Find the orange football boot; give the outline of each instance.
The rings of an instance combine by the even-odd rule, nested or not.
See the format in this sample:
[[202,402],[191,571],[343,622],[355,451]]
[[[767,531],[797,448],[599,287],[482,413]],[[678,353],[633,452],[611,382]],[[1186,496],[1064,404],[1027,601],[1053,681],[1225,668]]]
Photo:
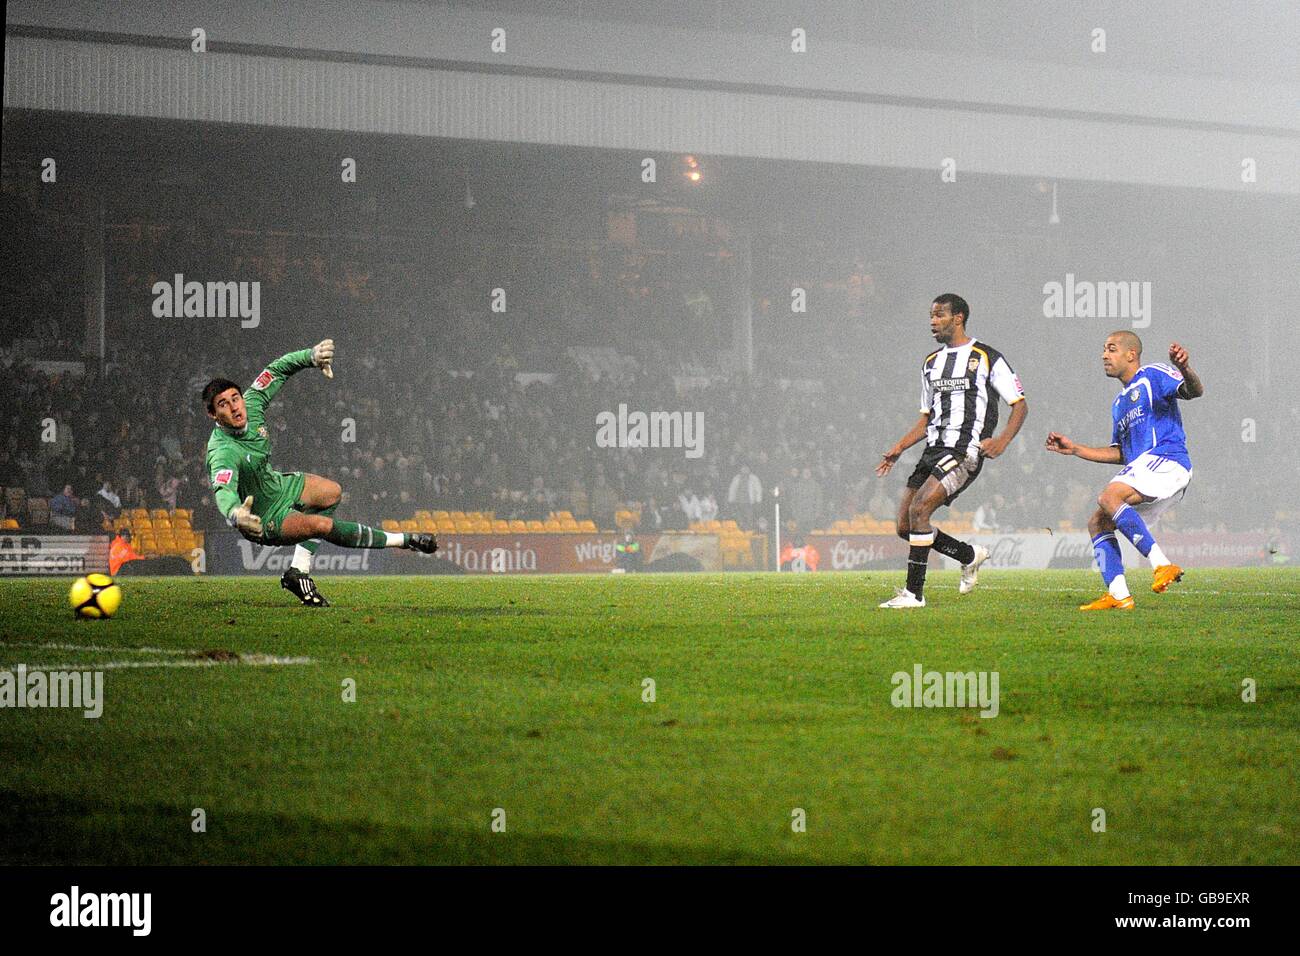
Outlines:
[[1135,602],[1131,595],[1121,600],[1116,600],[1108,591],[1098,599],[1088,604],[1081,605],[1079,609],[1083,611],[1114,610],[1131,610],[1135,608]]
[[1166,564],[1155,569],[1152,587],[1152,591],[1156,593],[1163,593],[1168,589],[1169,585],[1180,581],[1184,573],[1182,568],[1174,564]]

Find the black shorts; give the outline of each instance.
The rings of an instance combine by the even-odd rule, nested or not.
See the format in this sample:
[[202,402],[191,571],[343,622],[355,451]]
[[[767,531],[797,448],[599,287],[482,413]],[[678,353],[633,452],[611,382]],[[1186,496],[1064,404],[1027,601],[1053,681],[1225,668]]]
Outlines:
[[983,456],[979,456],[972,460],[965,458],[965,453],[952,448],[933,446],[926,448],[906,484],[908,488],[919,489],[929,477],[934,477],[948,493],[945,504],[951,504],[957,496],[972,484],[982,468]]

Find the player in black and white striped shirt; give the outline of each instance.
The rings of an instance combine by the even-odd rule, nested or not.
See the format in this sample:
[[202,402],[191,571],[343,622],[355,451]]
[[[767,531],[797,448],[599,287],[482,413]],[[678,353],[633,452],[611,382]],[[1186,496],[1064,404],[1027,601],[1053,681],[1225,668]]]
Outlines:
[[[931,547],[962,564],[960,593],[968,593],[975,585],[980,564],[988,558],[988,549],[962,542],[931,526],[931,515],[941,506],[949,504],[979,475],[984,458],[998,458],[1018,432],[1027,416],[1027,403],[1018,377],[999,351],[966,335],[969,306],[960,296],[945,293],[934,300],[930,315],[931,333],[943,347],[927,356],[923,364],[921,418],[882,458],[875,474],[884,477],[907,448],[926,438],[927,447],[910,478],[898,509],[897,533],[910,544],[906,586],[880,608],[925,607],[923,589]],[[999,415],[999,396],[1012,408],[1005,430],[995,436]]]

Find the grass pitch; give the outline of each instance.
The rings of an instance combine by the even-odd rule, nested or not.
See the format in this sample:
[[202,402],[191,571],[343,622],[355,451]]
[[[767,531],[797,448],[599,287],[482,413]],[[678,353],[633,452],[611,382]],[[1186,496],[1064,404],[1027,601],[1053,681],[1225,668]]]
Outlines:
[[[35,863],[865,863],[1295,864],[1300,861],[1300,570],[1193,570],[1165,596],[1147,591],[1145,570],[1131,574],[1139,610],[1085,615],[1074,609],[1101,591],[1091,572],[986,573],[974,595],[958,597],[955,573],[932,572],[925,611],[877,611],[901,573],[319,579],[333,609],[300,609],[273,579],[124,579],[125,605],[110,622],[73,621],[66,603],[67,580],[0,580],[0,665],[105,667],[105,709],[98,721],[69,710],[0,710],[0,861]],[[892,673],[925,670],[999,672],[1000,716],[983,720],[974,710],[894,708]],[[1255,680],[1258,700],[1242,702],[1244,678]],[[806,811],[806,832],[791,831],[794,809]],[[356,680],[356,703],[342,700],[345,679]],[[193,832],[194,809],[204,810],[207,832]],[[1105,810],[1105,832],[1094,832],[1094,807]],[[655,681],[655,702],[643,701],[645,678]],[[504,810],[505,832],[491,829],[496,809]],[[255,655],[312,660],[278,665]]]

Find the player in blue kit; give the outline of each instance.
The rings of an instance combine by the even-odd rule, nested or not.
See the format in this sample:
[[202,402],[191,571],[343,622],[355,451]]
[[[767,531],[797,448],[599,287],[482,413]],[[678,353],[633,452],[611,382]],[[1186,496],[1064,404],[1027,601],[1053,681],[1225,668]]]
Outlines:
[[1160,594],[1183,576],[1183,569],[1169,560],[1154,539],[1150,527],[1168,507],[1182,499],[1193,473],[1177,401],[1194,399],[1204,394],[1203,383],[1189,365],[1187,350],[1177,343],[1171,344],[1168,355],[1173,367],[1163,364],[1141,365],[1142,344],[1137,335],[1124,329],[1109,335],[1103,348],[1103,366],[1106,376],[1119,379],[1123,387],[1112,406],[1112,443],[1103,449],[1079,445],[1057,432],[1048,433],[1046,449],[1096,462],[1124,465],[1100,494],[1097,511],[1088,520],[1096,561],[1107,587],[1107,593],[1080,610],[1131,610],[1135,605],[1125,580],[1122,558],[1115,533],[1118,529],[1150,563],[1155,571],[1151,590]]

